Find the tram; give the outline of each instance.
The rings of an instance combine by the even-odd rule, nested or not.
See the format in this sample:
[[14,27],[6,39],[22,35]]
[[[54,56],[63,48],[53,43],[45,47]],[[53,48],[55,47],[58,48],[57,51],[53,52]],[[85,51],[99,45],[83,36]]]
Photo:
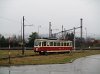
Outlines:
[[39,52],[40,54],[50,52],[67,52],[73,50],[72,41],[56,40],[52,40],[44,39],[36,39],[34,42],[34,50],[35,52]]

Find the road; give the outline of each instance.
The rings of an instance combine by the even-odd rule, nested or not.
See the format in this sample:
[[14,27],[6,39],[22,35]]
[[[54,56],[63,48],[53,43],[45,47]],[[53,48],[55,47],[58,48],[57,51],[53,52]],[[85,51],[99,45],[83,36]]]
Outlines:
[[78,59],[71,63],[63,64],[58,64],[44,65],[34,65],[20,66],[16,66],[4,67],[0,67],[0,74],[100,74],[100,55],[91,55],[93,56],[89,56]]

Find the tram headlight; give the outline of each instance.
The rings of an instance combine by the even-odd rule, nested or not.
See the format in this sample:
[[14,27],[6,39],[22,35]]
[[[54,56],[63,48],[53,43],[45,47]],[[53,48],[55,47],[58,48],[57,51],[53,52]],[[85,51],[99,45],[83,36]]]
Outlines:
[[36,51],[38,51],[38,48],[36,48]]

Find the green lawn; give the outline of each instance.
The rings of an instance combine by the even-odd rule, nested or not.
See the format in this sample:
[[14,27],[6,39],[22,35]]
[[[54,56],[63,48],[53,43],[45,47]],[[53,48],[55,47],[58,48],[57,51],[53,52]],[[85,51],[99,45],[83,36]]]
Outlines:
[[[25,50],[25,54],[23,57],[22,52],[21,50],[11,50],[10,53],[11,53],[10,56],[11,57],[10,60],[11,64],[10,65],[30,65],[45,64],[58,64],[67,63],[78,58],[87,56],[91,55],[100,54],[100,50],[89,50],[79,51],[75,51],[71,53],[67,53],[61,54],[60,53],[56,54],[52,54],[45,56],[47,55],[38,55],[38,53],[34,53],[34,51],[32,50]],[[9,54],[9,50],[0,50],[0,65],[6,66],[9,65],[9,59],[8,60]]]

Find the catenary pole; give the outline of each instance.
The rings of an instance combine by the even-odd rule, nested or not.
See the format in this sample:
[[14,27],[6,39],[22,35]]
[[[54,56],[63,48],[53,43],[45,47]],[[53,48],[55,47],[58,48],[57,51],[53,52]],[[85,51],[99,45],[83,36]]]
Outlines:
[[83,23],[83,19],[81,17],[80,22],[81,27],[80,25],[81,29],[81,51],[82,49],[82,29],[83,25],[82,27]]
[[25,44],[24,35],[24,15],[23,17],[23,46],[22,51],[22,55],[24,55]]
[[75,46],[75,26],[74,29],[74,47],[73,45],[75,51],[76,46],[75,48],[76,44]]

